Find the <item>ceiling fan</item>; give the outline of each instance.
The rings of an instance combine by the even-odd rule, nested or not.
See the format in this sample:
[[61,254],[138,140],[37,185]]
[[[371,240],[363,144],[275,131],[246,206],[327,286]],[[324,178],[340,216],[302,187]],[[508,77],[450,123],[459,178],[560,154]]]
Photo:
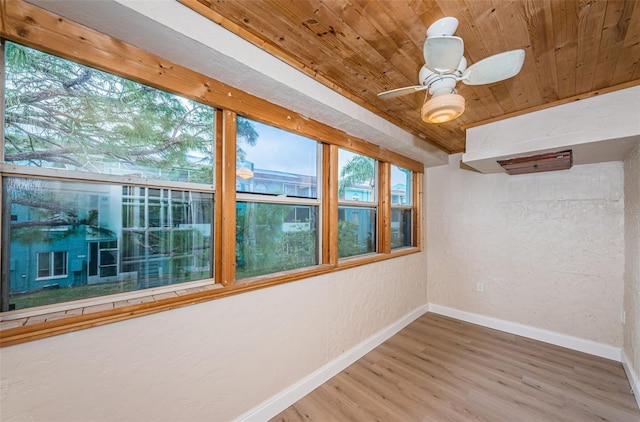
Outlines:
[[377,94],[379,98],[386,99],[420,91],[427,90],[432,98],[423,105],[421,112],[422,119],[428,123],[442,123],[450,121],[458,117],[465,111],[465,99],[455,91],[458,80],[468,85],[479,85],[495,83],[515,76],[521,69],[524,62],[525,53],[523,49],[512,50],[490,56],[474,64],[467,68],[467,62],[464,56],[464,43],[461,37],[453,36],[458,26],[458,20],[453,17],[445,17],[436,21],[428,28],[423,50],[425,62],[419,73],[419,85],[394,89]]

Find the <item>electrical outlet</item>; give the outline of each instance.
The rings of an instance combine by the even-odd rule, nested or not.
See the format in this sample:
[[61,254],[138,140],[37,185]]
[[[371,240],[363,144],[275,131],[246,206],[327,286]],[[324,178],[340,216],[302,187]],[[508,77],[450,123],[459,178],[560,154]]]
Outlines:
[[477,282],[477,283],[476,287],[478,292],[484,292],[484,283],[482,282]]

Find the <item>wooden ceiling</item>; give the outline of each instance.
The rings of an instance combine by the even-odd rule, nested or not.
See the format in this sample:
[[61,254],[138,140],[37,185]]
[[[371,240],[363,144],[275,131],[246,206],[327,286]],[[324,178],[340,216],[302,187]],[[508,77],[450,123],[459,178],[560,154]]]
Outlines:
[[[399,0],[179,0],[184,4],[301,70],[333,89],[388,120],[451,153],[465,151],[465,129],[478,124],[634,85],[640,84],[640,2],[633,0],[515,0],[439,0],[433,1]],[[486,57],[503,51],[521,48],[527,52],[523,69],[516,77],[490,85],[470,86],[459,83],[456,89],[466,100],[466,110],[462,116],[451,122],[437,125],[424,123],[419,116],[425,97],[423,92],[385,100],[378,99],[376,94],[391,89],[418,84],[417,75],[424,62],[422,50],[428,26],[443,16],[454,16],[460,21],[455,35],[464,38],[465,55],[470,65]]]

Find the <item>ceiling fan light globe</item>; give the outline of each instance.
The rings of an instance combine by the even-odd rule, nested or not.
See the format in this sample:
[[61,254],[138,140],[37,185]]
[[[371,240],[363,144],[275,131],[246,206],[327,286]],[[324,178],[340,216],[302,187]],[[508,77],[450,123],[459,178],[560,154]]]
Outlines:
[[448,94],[444,94],[433,97],[422,106],[421,113],[422,120],[428,123],[436,123],[434,124],[444,123],[453,120],[461,115],[465,109],[465,99],[459,94],[450,93]]

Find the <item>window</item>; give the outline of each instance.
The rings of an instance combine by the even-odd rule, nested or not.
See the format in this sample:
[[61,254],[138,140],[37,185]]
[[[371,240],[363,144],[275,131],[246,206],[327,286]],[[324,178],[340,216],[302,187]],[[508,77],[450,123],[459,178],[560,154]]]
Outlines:
[[303,222],[286,222],[286,216],[294,212],[296,207],[292,205],[288,205],[252,202],[237,202],[237,208],[236,263],[238,279],[270,273],[311,266],[318,264],[317,241],[317,235],[318,207],[308,207],[309,217]]
[[21,165],[177,181],[211,183],[213,179],[212,142],[213,108],[178,96],[7,41],[6,46],[5,150],[5,162]]
[[299,206],[295,207],[286,214],[284,218],[284,223],[288,223],[301,224],[299,223],[308,224],[310,221],[310,217],[311,207],[305,206]]
[[[10,241],[9,252],[14,262],[9,281],[9,301],[19,310],[25,305],[36,306],[203,279],[212,278],[212,220],[213,194],[165,189],[158,190],[130,186],[24,178],[4,177],[3,193],[13,214],[20,216],[20,223],[4,224]],[[55,294],[40,291],[44,287],[38,280],[56,276],[59,287],[70,287]],[[155,193],[168,200],[154,212],[162,218],[149,218],[151,211],[149,204]],[[28,258],[30,250],[41,250],[45,248],[67,251],[37,253],[37,264]],[[37,266],[37,275],[30,269]],[[172,212],[177,208],[185,213]]]
[[277,128],[244,118],[237,117],[237,146],[236,185],[237,189],[236,220],[236,278],[239,279],[319,264],[318,241],[319,204],[317,184],[318,176],[318,142]]
[[118,272],[119,250],[117,246],[118,242],[116,241],[107,241],[105,242],[91,242],[88,244],[89,248],[89,265],[88,272],[90,277],[99,277],[103,278],[116,276]]
[[61,277],[65,277],[67,274],[67,252],[39,252],[37,255],[37,280]]
[[393,165],[391,165],[391,245],[392,249],[404,247],[413,246],[413,216],[412,181],[413,173],[409,170]]
[[[420,219],[418,204],[403,201],[402,194],[390,188],[391,162],[402,165],[414,177],[421,174],[422,164],[236,89],[232,100],[227,85],[129,45],[123,51],[121,42],[67,20],[64,26],[91,43],[70,44],[43,35],[56,24],[55,16],[28,3],[17,2],[6,10],[9,34],[63,57],[77,57],[114,75],[4,40],[3,142],[0,144],[0,182],[2,199],[0,310],[2,314],[0,345],[71,331],[419,251],[414,247],[390,254],[391,246],[416,245],[416,220]],[[419,179],[405,183],[406,200],[417,194],[409,189],[420,190]],[[128,50],[136,60],[113,61],[104,59]],[[52,18],[26,22],[23,17],[35,12]],[[70,309],[69,315],[84,314],[65,322],[60,309]],[[55,314],[56,330],[48,330],[48,313]],[[155,88],[128,79],[153,81]],[[38,306],[65,303],[64,306],[31,309]],[[18,32],[13,26],[16,21],[25,27]],[[28,312],[5,313],[8,310],[30,309]],[[358,257],[341,263],[338,257]],[[215,110],[210,104],[231,108]],[[184,93],[193,99],[187,99],[173,93]],[[100,318],[89,317],[92,312],[99,312]],[[252,121],[238,114],[256,116]],[[340,149],[341,145],[363,155]]]
[[339,165],[338,195],[339,199],[338,216],[338,257],[341,258],[375,252],[377,248],[376,241],[377,203],[376,190],[376,161],[372,158],[357,154],[343,149],[339,149],[338,159]]
[[318,142],[290,132],[238,116],[237,121],[237,147],[236,180],[237,192],[282,195],[290,197],[311,198],[317,199],[318,147]]
[[136,274],[136,290],[187,281],[211,278],[213,265],[211,260],[212,236],[213,196],[206,193],[166,189],[156,189],[125,186],[122,200],[123,216],[132,215],[138,218],[122,223],[122,272]]
[[[212,107],[17,44],[5,42],[4,162],[18,168],[25,177],[2,174],[2,195],[6,199],[3,212],[16,217],[3,220],[2,235],[9,246],[2,249],[3,259],[11,268],[8,280],[3,280],[2,310],[25,308],[197,280],[213,278],[213,179],[214,111]],[[45,279],[55,279],[58,291],[45,291]]]

